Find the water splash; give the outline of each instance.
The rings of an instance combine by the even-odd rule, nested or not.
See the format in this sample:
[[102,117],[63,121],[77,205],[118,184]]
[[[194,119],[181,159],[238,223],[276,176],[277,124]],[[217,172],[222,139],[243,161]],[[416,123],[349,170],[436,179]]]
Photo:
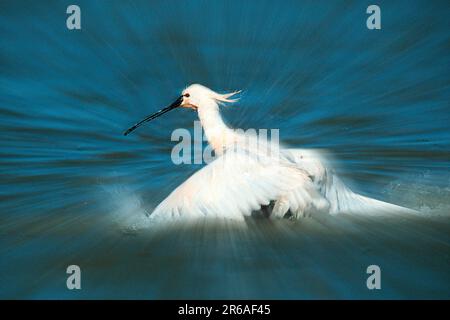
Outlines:
[[141,196],[127,187],[119,185],[110,185],[102,187],[106,200],[106,206],[105,210],[109,213],[108,218],[110,218],[119,229],[125,234],[131,235],[136,234],[143,229],[148,229],[153,225],[150,218],[151,211],[143,202]]

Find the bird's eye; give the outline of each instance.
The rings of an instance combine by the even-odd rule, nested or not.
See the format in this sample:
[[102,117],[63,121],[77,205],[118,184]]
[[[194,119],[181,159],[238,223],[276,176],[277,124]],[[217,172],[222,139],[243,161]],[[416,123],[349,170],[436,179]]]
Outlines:
[[189,93],[185,93],[184,96],[184,97],[188,97],[186,98],[190,97],[190,94]]

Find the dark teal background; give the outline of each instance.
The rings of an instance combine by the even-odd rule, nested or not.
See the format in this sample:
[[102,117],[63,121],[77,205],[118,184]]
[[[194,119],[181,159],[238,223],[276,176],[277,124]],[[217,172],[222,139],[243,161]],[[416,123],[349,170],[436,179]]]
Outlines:
[[[127,1],[0,1],[0,297],[5,298],[355,298],[449,298],[450,125],[450,3],[446,1],[377,1],[382,13],[382,30],[366,29],[368,1]],[[256,226],[243,233],[225,228],[224,233],[196,228],[154,240],[145,229],[145,212],[150,212],[169,192],[201,166],[175,166],[170,159],[172,130],[181,127],[191,129],[197,114],[187,110],[175,111],[124,138],[121,133],[131,124],[175,99],[183,88],[192,83],[201,83],[217,91],[243,90],[240,102],[224,110],[224,117],[232,127],[280,129],[280,139],[292,147],[325,148],[334,155],[336,168],[348,183],[362,193],[423,211],[422,219],[386,221],[333,219],[322,225]],[[365,288],[365,267],[373,263],[383,265],[391,281],[376,295]],[[65,289],[65,266],[78,263],[83,271],[83,291],[73,293]],[[73,3],[81,7],[82,31],[66,29],[66,7]]]

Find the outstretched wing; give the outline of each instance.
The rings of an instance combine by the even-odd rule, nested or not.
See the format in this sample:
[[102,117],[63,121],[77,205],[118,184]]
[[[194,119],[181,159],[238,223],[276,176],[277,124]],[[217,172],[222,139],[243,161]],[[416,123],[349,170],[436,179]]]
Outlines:
[[410,214],[419,212],[414,210],[375,199],[358,194],[349,189],[336,175],[330,173],[327,175],[326,188],[326,193],[325,195],[330,204],[330,213],[334,214],[342,212],[364,214],[406,213]]
[[180,218],[215,217],[242,220],[244,216],[249,215],[255,210],[259,210],[262,205],[268,205],[272,200],[276,200],[283,194],[302,184],[307,188],[312,188],[311,181],[306,173],[295,167],[283,165],[275,159],[270,158],[260,159],[261,156],[253,155],[243,152],[227,152],[194,174],[172,192],[163,202],[158,205],[150,217],[160,220]]
[[294,149],[288,149],[283,151],[285,156],[300,168],[309,174],[316,188],[327,201],[329,205],[328,211],[330,214],[345,213],[374,214],[393,213],[417,213],[416,211],[396,205],[367,197],[354,192],[341,181],[327,164],[325,155],[320,150]]

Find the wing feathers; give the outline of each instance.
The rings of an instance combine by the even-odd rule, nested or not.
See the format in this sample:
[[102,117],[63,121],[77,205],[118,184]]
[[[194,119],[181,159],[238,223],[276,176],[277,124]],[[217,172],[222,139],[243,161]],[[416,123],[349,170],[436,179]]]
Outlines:
[[252,211],[259,210],[262,205],[267,205],[273,200],[277,200],[283,194],[301,184],[310,184],[309,178],[302,172],[292,167],[282,165],[276,161],[269,161],[272,159],[265,159],[268,161],[260,161],[254,157],[238,152],[227,152],[194,174],[172,192],[154,211],[151,216],[153,218],[164,219],[168,217],[168,213],[173,213],[169,216],[192,218],[204,216],[217,217],[223,217],[241,220],[245,215],[250,215]]

